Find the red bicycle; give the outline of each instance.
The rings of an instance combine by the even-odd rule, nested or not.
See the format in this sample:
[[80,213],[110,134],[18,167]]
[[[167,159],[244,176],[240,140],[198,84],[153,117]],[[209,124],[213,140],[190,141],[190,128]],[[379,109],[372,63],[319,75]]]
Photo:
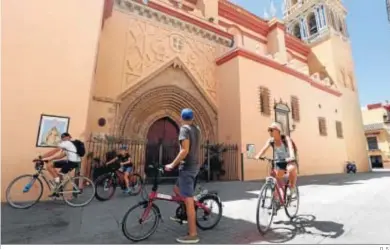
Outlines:
[[[152,191],[149,195],[147,201],[142,201],[129,209],[124,216],[122,223],[122,231],[126,238],[132,241],[136,242],[144,240],[148,238],[156,231],[162,217],[159,207],[153,201],[160,200],[178,203],[180,205],[176,210],[176,215],[181,221],[178,223],[183,224],[187,219],[186,211],[183,198],[179,196],[174,196],[158,193],[158,179],[161,174],[164,173],[163,166],[150,166],[148,167],[155,170],[154,182],[153,184]],[[208,230],[214,228],[219,222],[222,216],[222,203],[219,197],[216,193],[207,193],[195,199],[196,223],[199,228],[203,230]],[[141,229],[134,229],[134,233],[130,232],[129,225],[132,222],[136,226],[141,225]],[[128,219],[137,209],[141,209],[137,214],[135,219]],[[211,206],[207,205],[208,201],[216,203],[218,211]],[[208,225],[204,225],[203,222],[211,222],[210,218],[216,215],[216,220]],[[145,233],[141,233],[141,230],[145,228],[149,221],[150,223],[150,228]]]
[[[287,174],[284,181],[280,181],[276,178],[277,174],[274,168],[274,161],[275,160],[263,157],[259,158],[268,162],[267,166],[271,165],[271,172],[269,177],[267,177],[265,183],[261,189],[258,197],[258,201],[256,215],[257,228],[261,234],[265,234],[269,229],[273,220],[274,215],[276,215],[278,210],[283,206],[288,217],[292,219],[297,215],[299,206],[299,194],[297,185],[296,187],[296,192],[292,196],[290,189],[289,183]],[[265,214],[270,216],[269,220],[263,225],[259,220],[266,216],[262,216],[260,215],[261,210],[265,210]],[[269,203],[265,203],[267,199],[269,199]],[[291,208],[296,210],[288,210]],[[294,205],[295,200],[296,204]]]

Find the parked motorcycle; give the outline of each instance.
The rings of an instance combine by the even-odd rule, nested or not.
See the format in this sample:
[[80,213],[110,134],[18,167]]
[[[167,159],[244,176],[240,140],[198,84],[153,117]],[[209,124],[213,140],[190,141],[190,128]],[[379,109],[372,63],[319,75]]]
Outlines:
[[355,162],[351,161],[346,161],[346,172],[349,173],[347,174],[352,173],[356,174],[357,170],[357,168]]

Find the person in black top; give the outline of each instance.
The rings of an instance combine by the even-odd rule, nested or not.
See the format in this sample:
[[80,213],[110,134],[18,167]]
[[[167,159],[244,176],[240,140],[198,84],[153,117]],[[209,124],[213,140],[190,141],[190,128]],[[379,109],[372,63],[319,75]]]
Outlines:
[[126,193],[130,193],[131,192],[130,185],[130,176],[133,171],[133,164],[131,160],[131,157],[127,150],[127,147],[124,145],[120,147],[119,154],[114,158],[106,163],[106,165],[109,165],[117,161],[120,165],[119,171],[124,172],[124,179],[126,187],[127,188],[123,191]]

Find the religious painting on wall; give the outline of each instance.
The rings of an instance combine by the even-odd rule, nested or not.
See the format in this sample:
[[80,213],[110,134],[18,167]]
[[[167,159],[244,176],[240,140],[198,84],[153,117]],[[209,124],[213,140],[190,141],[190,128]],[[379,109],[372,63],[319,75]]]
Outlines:
[[37,147],[57,147],[61,140],[61,134],[67,132],[68,132],[70,118],[68,117],[49,115],[42,114],[40,120],[37,139],[36,144]]
[[253,159],[255,156],[256,152],[255,145],[253,144],[247,144],[246,147],[247,158],[249,159]]

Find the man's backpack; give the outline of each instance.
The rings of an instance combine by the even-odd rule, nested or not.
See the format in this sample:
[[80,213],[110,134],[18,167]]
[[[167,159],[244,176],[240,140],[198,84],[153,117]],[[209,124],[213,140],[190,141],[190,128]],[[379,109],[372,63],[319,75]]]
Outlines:
[[[294,152],[295,157],[297,157],[297,155],[298,151],[295,143],[293,139],[290,137],[292,144]],[[285,135],[281,135],[283,136],[281,137],[282,141],[286,148],[288,148],[288,146],[287,139]],[[272,147],[273,149],[274,147],[274,141],[271,141],[270,143]]]
[[83,142],[79,140],[75,140],[71,142],[75,145],[76,148],[76,151],[77,155],[80,155],[78,156],[83,157],[85,154],[85,146]]

